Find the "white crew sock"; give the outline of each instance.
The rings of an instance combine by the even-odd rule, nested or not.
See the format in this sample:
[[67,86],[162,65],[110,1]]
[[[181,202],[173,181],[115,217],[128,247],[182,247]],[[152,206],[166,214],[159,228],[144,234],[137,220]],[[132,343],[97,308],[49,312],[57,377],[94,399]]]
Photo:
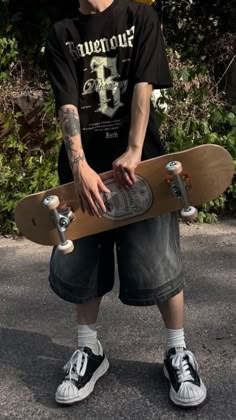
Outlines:
[[84,325],[78,324],[78,347],[81,348],[86,347],[90,348],[93,352],[94,354],[98,355],[99,353],[99,348],[97,338],[96,323],[88,325]]
[[170,348],[176,347],[174,348],[186,348],[185,340],[184,335],[184,330],[183,328],[181,329],[174,329],[176,330],[170,329],[166,329],[167,348],[167,352]]

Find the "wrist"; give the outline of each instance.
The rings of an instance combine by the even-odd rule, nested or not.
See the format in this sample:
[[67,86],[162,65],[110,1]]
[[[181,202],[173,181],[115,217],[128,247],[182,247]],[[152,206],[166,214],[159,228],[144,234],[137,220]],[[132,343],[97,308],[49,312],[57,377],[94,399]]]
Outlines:
[[72,155],[69,159],[70,166],[72,171],[72,173],[77,173],[83,168],[88,165],[87,164],[86,159],[83,151],[82,151],[78,154]]
[[143,145],[133,143],[129,143],[127,148],[127,152],[137,153],[142,154],[142,147]]

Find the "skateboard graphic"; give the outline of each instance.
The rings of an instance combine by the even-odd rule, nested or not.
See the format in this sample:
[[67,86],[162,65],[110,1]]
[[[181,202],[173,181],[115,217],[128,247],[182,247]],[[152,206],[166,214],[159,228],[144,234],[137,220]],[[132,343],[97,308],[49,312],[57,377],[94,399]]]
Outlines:
[[112,171],[101,174],[101,178],[111,192],[101,194],[107,210],[101,218],[93,217],[81,211],[76,195],[73,182],[25,197],[17,205],[15,211],[15,220],[21,234],[32,241],[44,245],[58,245],[59,250],[65,254],[73,251],[73,240],[140,221],[173,211],[181,210],[181,217],[185,220],[193,220],[198,215],[195,206],[203,204],[218,197],[231,183],[234,172],[234,165],[232,157],[223,147],[207,144],[183,151],[165,155],[141,162],[136,171],[137,180],[133,187],[125,189],[118,187],[113,178]]

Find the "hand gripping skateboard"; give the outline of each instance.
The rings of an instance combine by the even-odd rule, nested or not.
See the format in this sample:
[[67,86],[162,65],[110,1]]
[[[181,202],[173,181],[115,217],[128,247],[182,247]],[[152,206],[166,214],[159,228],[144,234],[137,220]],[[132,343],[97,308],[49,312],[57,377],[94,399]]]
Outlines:
[[195,206],[203,204],[218,197],[231,183],[234,171],[233,159],[225,149],[216,145],[202,145],[185,151],[169,154],[142,162],[136,170],[137,180],[133,187],[126,189],[119,188],[114,181],[112,171],[101,174],[101,177],[112,193],[101,193],[107,210],[100,219],[83,213],[79,207],[73,182],[52,189],[27,196],[18,203],[15,210],[15,221],[21,233],[27,238],[34,242],[45,245],[58,245],[63,254],[73,251],[73,240],[147,219],[169,212],[181,210],[181,215],[184,220],[192,220],[198,215]]

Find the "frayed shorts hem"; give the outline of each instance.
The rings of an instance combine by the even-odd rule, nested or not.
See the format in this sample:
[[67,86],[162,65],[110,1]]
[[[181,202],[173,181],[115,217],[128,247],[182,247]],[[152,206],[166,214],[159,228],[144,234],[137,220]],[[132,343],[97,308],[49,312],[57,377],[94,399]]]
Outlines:
[[54,283],[51,282],[49,277],[49,284],[53,292],[60,298],[70,303],[77,304],[82,304],[90,302],[96,299],[104,296],[108,293],[112,291],[112,287],[108,289],[99,291],[99,292],[93,295],[88,295],[85,297],[79,297],[68,294],[68,290],[64,293],[63,294],[62,288],[57,288]]
[[171,298],[175,296],[183,290],[183,286],[180,286],[174,290],[163,296],[154,296],[153,298],[145,299],[134,299],[124,298],[121,296],[119,296],[120,301],[124,304],[126,305],[133,306],[149,306],[158,305],[164,303],[170,299]]
[[[173,288],[168,292],[160,293],[160,291],[155,290],[149,291],[149,297],[141,298],[136,297],[132,298],[120,294],[119,298],[122,303],[129,306],[152,306],[164,303],[182,291],[184,287],[184,281],[183,281],[174,288]],[[77,297],[68,294],[68,290],[65,294],[64,292],[63,294],[61,286],[59,289],[51,282],[49,277],[49,283],[51,288],[56,295],[60,298],[68,302],[75,304],[84,304],[92,301],[98,298],[101,298],[113,290],[113,287],[101,290],[97,293],[93,295],[88,295],[85,297]]]

